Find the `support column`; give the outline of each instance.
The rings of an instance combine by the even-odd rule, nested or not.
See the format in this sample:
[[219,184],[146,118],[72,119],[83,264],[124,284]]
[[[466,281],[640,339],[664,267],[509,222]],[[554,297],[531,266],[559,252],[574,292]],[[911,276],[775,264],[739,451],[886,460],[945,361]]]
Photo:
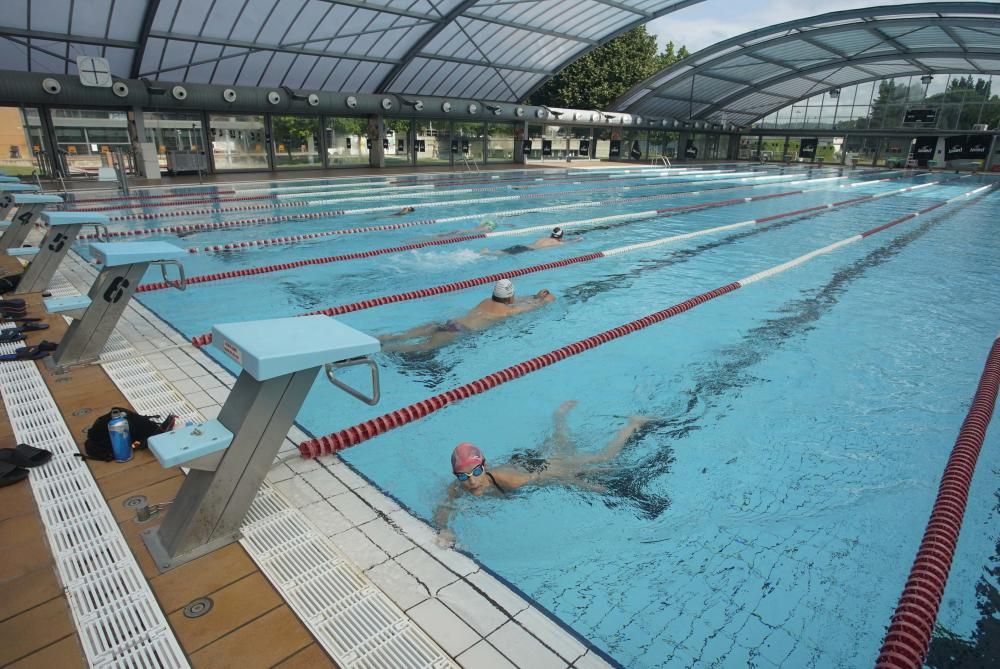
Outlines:
[[998,139],[998,135],[993,134],[988,152],[984,165],[984,171],[990,171],[994,164],[995,152],[997,151]]
[[385,166],[385,154],[383,146],[383,118],[381,113],[368,116],[368,123],[366,135],[371,145],[369,149],[369,167],[382,170]]
[[68,178],[69,175],[62,157],[59,152],[58,145],[51,116],[51,109],[47,106],[39,106],[38,109],[41,128],[43,136],[44,144],[43,148],[48,148],[47,152],[51,158],[50,163],[54,171],[53,178],[58,177]]

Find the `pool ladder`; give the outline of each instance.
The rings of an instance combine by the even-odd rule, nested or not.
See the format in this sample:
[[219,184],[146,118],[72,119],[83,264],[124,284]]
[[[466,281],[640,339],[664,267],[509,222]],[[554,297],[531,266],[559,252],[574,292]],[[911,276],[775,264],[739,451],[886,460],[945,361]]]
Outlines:
[[468,172],[469,171],[473,171],[473,167],[475,172],[479,173],[480,171],[478,164],[474,157],[471,157],[467,154],[463,154],[462,158]]
[[661,163],[667,168],[672,168],[671,163],[666,155],[660,155],[660,156],[651,160],[651,166],[660,164]]

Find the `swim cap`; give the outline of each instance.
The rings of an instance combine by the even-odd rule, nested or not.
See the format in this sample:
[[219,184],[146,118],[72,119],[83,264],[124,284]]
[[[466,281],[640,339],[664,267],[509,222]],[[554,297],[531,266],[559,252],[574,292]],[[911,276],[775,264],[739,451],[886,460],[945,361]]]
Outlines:
[[550,237],[557,240],[563,238],[563,231],[561,227],[555,227],[552,231]]
[[495,283],[492,294],[494,298],[505,299],[512,298],[514,295],[514,287],[512,282],[508,279],[501,279]]
[[484,463],[485,459],[481,451],[474,445],[468,442],[464,442],[456,446],[451,456],[452,468],[453,472],[466,472]]
[[494,220],[487,219],[482,221],[481,225],[488,230],[491,231],[495,230],[497,228],[497,224]]

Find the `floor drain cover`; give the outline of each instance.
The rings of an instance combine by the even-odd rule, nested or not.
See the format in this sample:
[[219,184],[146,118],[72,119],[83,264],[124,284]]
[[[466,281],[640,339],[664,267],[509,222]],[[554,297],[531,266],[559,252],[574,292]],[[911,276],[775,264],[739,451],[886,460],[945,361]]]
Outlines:
[[73,416],[83,416],[88,414],[92,412],[92,409],[88,408],[82,408],[77,410],[72,413]]
[[142,495],[136,495],[128,498],[123,502],[123,506],[127,508],[139,508],[145,506],[147,502],[147,498]]
[[213,602],[211,598],[205,597],[191,601],[183,610],[184,616],[188,618],[196,618],[202,616],[210,611],[213,606]]

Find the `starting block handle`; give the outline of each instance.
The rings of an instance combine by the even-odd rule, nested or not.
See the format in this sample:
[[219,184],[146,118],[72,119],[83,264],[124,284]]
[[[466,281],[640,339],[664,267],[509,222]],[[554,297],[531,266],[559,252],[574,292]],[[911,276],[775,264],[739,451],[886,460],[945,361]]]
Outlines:
[[[165,283],[181,291],[185,290],[187,285],[185,272],[182,262],[175,260],[157,260],[150,264],[159,265],[161,270],[161,275]],[[176,280],[170,280],[167,276],[167,266],[176,266],[180,277]]]
[[96,237],[99,242],[108,242],[110,238],[107,226],[106,224],[94,222],[87,225],[92,225],[95,229],[95,233]]
[[[379,374],[377,364],[371,359],[367,357],[359,357],[325,364],[324,367],[327,378],[333,385],[371,406],[376,405],[380,400],[380,389]],[[336,378],[335,370],[358,365],[366,365],[371,369],[372,385],[372,393],[370,397]]]

